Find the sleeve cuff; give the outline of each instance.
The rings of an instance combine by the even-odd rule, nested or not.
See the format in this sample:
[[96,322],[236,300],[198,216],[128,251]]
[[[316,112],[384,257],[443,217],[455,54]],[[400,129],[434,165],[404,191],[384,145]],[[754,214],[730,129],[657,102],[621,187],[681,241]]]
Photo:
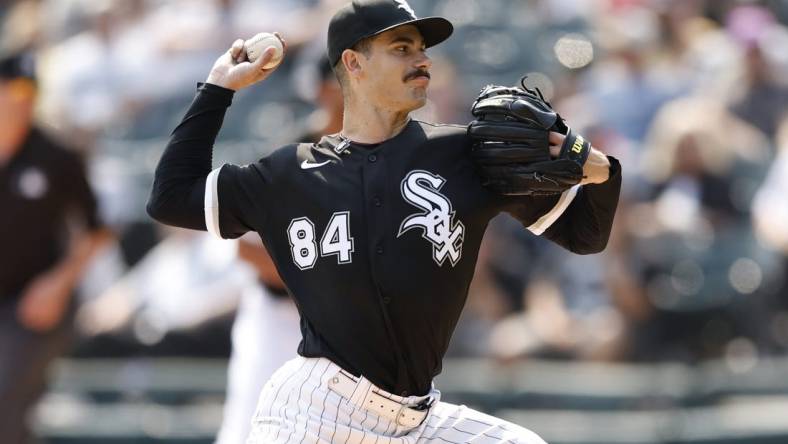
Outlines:
[[235,92],[234,90],[226,88],[210,83],[199,82],[197,85],[197,89],[200,94],[206,96],[220,100],[225,106],[229,106],[232,102]]
[[221,234],[219,220],[218,180],[222,166],[211,172],[207,177],[204,196],[204,204],[205,224],[208,232],[216,238],[220,239],[224,239]]
[[612,189],[616,189],[620,188],[622,177],[622,171],[620,163],[615,157],[607,156],[610,163],[608,180],[602,183],[590,184],[584,185],[584,188],[591,190],[603,190],[608,188]]
[[606,156],[610,162],[610,171],[609,180],[613,179],[616,180],[620,179],[621,173],[621,169],[620,162],[616,158],[611,156]]

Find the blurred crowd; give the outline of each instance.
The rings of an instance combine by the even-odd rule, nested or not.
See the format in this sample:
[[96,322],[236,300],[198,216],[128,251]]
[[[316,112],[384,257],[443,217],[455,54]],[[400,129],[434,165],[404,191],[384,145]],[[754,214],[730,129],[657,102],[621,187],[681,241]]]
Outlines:
[[[418,112],[420,118],[447,123],[468,123],[470,102],[485,83],[515,84],[526,74],[526,83],[538,87],[572,126],[590,139],[597,148],[621,159],[624,175],[623,193],[609,247],[599,255],[575,256],[526,231],[507,215],[498,216],[488,228],[467,305],[450,348],[450,356],[483,356],[504,361],[539,358],[646,362],[724,360],[734,372],[747,372],[763,357],[787,354],[788,343],[788,2],[717,0],[411,0],[419,16],[443,15],[455,23],[455,36],[427,53],[435,60],[428,106]],[[265,83],[236,95],[217,146],[213,162],[251,163],[285,142],[313,140],[322,133],[337,132],[342,100],[324,57],[327,20],[344,0],[27,0],[0,2],[0,55],[25,54],[36,60],[37,126],[82,156],[97,199],[100,218],[114,233],[115,241],[97,256],[81,284],[81,303],[75,315],[78,335],[74,356],[228,355],[230,326],[245,289],[258,284],[272,285],[241,258],[239,243],[212,241],[207,234],[155,226],[143,212],[153,169],[170,133],[215,59],[236,37],[247,38],[261,31],[280,31],[290,44],[285,62]]]

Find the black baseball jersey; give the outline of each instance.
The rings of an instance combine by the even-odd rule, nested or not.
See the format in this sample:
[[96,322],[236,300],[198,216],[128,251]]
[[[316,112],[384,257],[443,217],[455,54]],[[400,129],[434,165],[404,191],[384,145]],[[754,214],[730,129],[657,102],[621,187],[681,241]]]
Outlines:
[[620,176],[618,163],[612,158],[611,179],[604,184],[573,188],[562,195],[549,197],[502,197],[483,188],[469,156],[469,141],[464,126],[436,125],[412,119],[398,135],[378,145],[361,145],[333,136],[325,137],[317,144],[290,144],[247,166],[226,165],[211,171],[211,148],[233,92],[211,85],[203,85],[182,123],[176,129],[158,167],[148,212],[165,223],[207,230],[223,238],[235,238],[252,229],[259,233],[300,311],[303,338],[298,351],[302,356],[325,356],[356,375],[362,374],[384,390],[410,394],[427,394],[433,377],[440,372],[442,359],[466,299],[483,234],[490,218],[506,210],[532,232],[545,236],[575,252],[586,253],[601,251],[607,242],[619,194]]

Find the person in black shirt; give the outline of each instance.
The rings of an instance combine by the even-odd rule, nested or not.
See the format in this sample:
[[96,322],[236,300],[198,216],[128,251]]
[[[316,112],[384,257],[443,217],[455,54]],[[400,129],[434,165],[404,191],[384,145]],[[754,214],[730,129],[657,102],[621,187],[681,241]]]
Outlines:
[[[431,61],[424,50],[450,37],[453,25],[441,17],[419,19],[404,0],[357,0],[340,9],[330,21],[327,52],[344,92],[345,108],[342,131],[314,143],[283,146],[254,164],[239,166],[227,164],[211,171],[211,150],[234,91],[265,79],[271,72],[262,68],[274,55],[271,47],[254,63],[246,62],[241,39],[218,59],[181,123],[176,127],[158,165],[148,207],[149,215],[166,224],[208,231],[222,238],[234,238],[255,230],[267,247],[301,315],[302,338],[297,357],[278,370],[264,387],[253,422],[249,443],[330,442],[443,442],[543,442],[537,435],[522,427],[461,406],[442,402],[431,381],[441,370],[441,362],[466,298],[483,233],[490,218],[505,210],[530,230],[580,254],[600,252],[607,243],[622,181],[618,162],[594,149],[584,168],[585,181],[561,195],[542,197],[496,195],[484,188],[471,160],[465,126],[432,124],[411,119],[409,113],[425,104]],[[563,137],[554,133],[551,138],[559,147]]]
[[[80,159],[47,137],[31,123],[36,90],[32,67],[27,58],[21,55],[12,55],[0,59],[0,206],[3,210],[0,221],[0,349],[0,429],[3,443],[18,444],[30,442],[26,416],[44,387],[46,370],[50,362],[67,348],[73,304],[73,289],[90,258],[110,236],[98,221],[95,198],[88,185]],[[77,233],[68,233],[73,221],[85,228]]]

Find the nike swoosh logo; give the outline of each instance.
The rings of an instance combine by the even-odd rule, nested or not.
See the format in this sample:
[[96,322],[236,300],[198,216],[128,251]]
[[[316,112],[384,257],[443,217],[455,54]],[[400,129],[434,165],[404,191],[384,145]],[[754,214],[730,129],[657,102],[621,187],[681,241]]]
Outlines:
[[320,163],[310,163],[306,160],[304,160],[301,164],[301,168],[305,170],[309,169],[316,168],[323,166],[329,163],[330,163],[330,159]]

